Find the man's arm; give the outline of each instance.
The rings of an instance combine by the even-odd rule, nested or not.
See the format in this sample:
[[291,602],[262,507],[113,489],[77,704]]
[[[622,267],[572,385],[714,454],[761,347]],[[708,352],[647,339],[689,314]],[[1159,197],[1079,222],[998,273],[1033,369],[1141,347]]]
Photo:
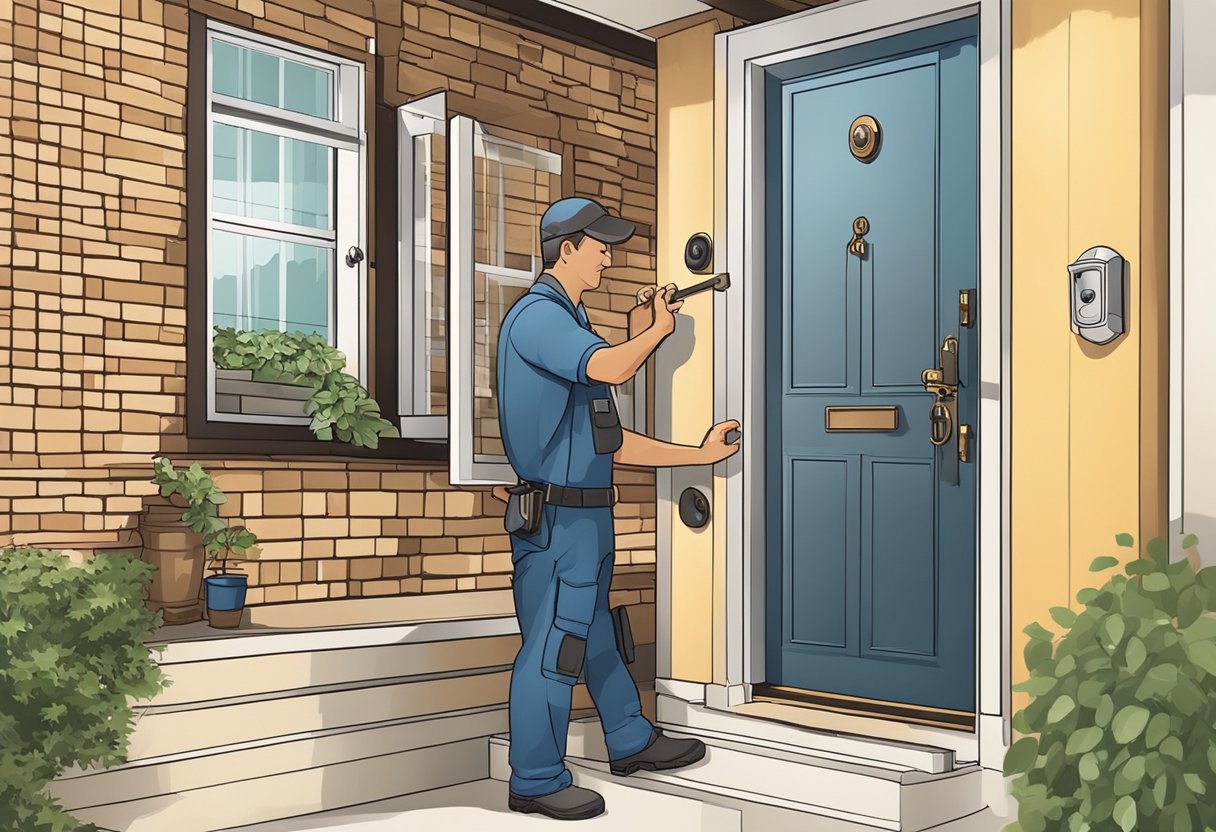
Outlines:
[[684,301],[669,303],[668,298],[675,289],[674,285],[666,287],[654,296],[655,313],[652,325],[634,337],[614,346],[602,347],[593,352],[587,363],[586,374],[590,380],[615,385],[623,384],[633,377],[651,354],[675,327],[674,315]]
[[645,435],[630,431],[623,431],[623,443],[613,456],[614,462],[622,464],[647,467],[670,467],[714,464],[731,456],[739,450],[739,443],[726,443],[725,438],[726,433],[739,428],[739,421],[729,420],[712,426],[700,446],[692,446],[665,442]]

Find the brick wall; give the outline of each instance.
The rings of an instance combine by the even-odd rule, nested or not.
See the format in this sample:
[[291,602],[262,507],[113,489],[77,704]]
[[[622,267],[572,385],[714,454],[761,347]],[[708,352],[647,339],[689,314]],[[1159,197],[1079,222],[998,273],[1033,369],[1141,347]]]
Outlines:
[[[590,303],[593,323],[612,342],[624,336],[625,312],[638,285],[654,281],[655,85],[654,70],[435,2],[376,2],[152,0],[0,0],[0,464],[0,545],[19,543],[88,551],[134,547],[153,454],[165,453],[183,461],[198,457],[185,434],[186,328],[206,325],[204,311],[186,308],[185,105],[189,10],[366,62],[369,96],[394,106],[433,90],[449,91],[449,107],[563,155],[563,192],[597,197],[639,225],[639,234],[616,253],[621,268]],[[342,459],[338,445],[334,457],[267,458],[211,454],[201,459],[234,499],[225,510],[247,521],[264,541],[264,559],[252,571],[251,602],[505,586],[509,561],[497,505],[480,490],[452,490],[443,471],[404,462]],[[649,570],[654,550],[653,476],[626,471],[626,502],[617,513],[622,568]],[[367,54],[373,36],[378,57]]]

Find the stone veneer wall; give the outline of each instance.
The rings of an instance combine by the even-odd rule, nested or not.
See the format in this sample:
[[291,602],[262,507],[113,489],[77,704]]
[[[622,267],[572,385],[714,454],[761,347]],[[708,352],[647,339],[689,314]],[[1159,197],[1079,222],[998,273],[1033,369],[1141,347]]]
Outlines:
[[[639,235],[616,251],[619,268],[591,304],[593,324],[612,342],[624,337],[625,313],[638,286],[654,281],[655,70],[435,1],[264,0],[0,0],[0,545],[27,544],[90,552],[135,547],[154,454],[204,462],[233,498],[225,511],[247,522],[263,541],[263,560],[251,568],[251,603],[499,587],[508,583],[509,557],[498,505],[484,491],[452,489],[434,464],[343,459],[338,445],[333,456],[260,457],[192,453],[185,431],[186,326],[205,324],[203,311],[186,309],[186,194],[185,125],[187,60],[189,11],[366,62],[368,96],[392,107],[431,91],[448,90],[449,109],[527,137],[563,155],[563,193],[594,196],[639,224]],[[624,570],[654,571],[654,480],[650,472],[623,472],[624,502],[617,511],[619,562]],[[375,190],[374,148],[369,148],[369,189]],[[374,192],[368,242],[375,251]],[[369,140],[395,140],[375,134],[369,105]]]

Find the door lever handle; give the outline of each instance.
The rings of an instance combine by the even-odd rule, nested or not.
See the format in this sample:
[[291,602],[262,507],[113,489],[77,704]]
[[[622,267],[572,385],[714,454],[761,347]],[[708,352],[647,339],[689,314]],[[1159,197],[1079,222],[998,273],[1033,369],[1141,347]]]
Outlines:
[[958,387],[958,339],[953,335],[948,335],[943,341],[939,354],[939,368],[929,368],[924,370],[921,377],[922,383],[926,391],[934,394],[940,402],[956,398]]

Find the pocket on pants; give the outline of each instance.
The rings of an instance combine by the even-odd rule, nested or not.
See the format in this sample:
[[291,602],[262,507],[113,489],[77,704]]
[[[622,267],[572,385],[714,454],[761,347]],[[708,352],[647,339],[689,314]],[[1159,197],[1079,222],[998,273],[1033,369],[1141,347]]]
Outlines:
[[577,585],[561,580],[558,589],[554,622],[547,636],[542,663],[542,672],[547,678],[573,686],[581,675],[586,653],[586,642],[593,615],[598,588],[597,584]]

